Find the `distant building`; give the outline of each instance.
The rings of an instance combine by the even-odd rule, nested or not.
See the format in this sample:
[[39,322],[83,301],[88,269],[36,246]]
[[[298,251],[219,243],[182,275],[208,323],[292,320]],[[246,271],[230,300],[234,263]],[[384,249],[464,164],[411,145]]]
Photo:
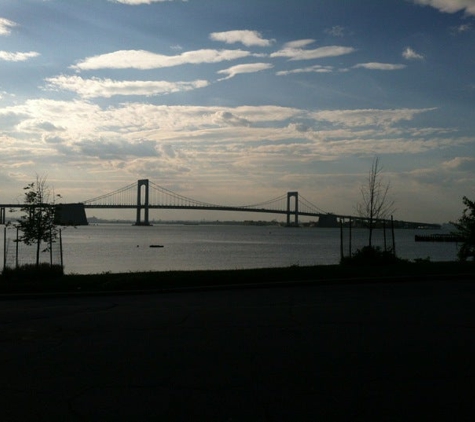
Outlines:
[[325,215],[319,216],[318,227],[322,227],[329,228],[339,227],[339,223],[337,217],[332,214],[329,214]]
[[56,224],[65,226],[70,225],[76,226],[83,225],[88,225],[84,204],[76,203],[78,204],[60,204],[56,205],[55,222]]

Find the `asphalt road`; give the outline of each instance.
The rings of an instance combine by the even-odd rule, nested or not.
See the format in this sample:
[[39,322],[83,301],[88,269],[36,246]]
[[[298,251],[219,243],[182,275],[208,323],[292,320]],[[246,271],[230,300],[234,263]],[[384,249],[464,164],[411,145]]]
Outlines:
[[222,422],[251,421],[472,421],[475,415],[475,283],[471,280],[324,286],[302,286],[121,295],[54,297],[0,299],[0,421],[218,421]]

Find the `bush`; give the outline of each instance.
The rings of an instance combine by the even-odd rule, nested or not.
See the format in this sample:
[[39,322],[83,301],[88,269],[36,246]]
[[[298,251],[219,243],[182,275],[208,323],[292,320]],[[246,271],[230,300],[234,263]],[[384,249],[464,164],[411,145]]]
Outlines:
[[37,265],[35,264],[28,264],[22,265],[16,268],[5,268],[2,273],[4,280],[27,281],[41,281],[47,279],[55,278],[64,275],[64,270],[62,266],[58,265],[52,265],[45,263]]
[[457,230],[454,235],[461,238],[462,240],[458,254],[459,261],[466,261],[470,258],[475,262],[475,201],[470,201],[467,197],[463,197],[463,202],[466,207],[463,211],[463,215],[457,222],[453,222]]
[[352,256],[343,258],[340,263],[343,265],[366,266],[383,266],[406,262],[405,260],[396,257],[392,250],[382,251],[380,247],[366,246],[362,248],[357,250]]

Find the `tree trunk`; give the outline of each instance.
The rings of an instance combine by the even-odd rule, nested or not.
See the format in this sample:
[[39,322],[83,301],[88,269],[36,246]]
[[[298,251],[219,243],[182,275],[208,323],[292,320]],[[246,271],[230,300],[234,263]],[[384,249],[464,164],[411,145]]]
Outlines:
[[41,245],[41,241],[39,238],[37,242],[36,255],[36,268],[40,267],[39,266],[40,253]]

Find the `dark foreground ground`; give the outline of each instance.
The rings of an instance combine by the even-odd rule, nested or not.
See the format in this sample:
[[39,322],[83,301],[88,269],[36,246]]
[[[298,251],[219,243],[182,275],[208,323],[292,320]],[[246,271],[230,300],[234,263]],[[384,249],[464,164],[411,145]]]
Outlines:
[[87,295],[6,295],[0,301],[0,417],[2,421],[264,421],[472,421],[475,414],[475,282],[472,273],[449,277],[427,277],[421,280],[407,278],[327,283],[280,284],[226,289],[192,289],[142,293]]
[[421,281],[425,280],[456,279],[463,277],[475,277],[475,262],[437,262],[424,261],[416,263],[406,262],[393,265],[366,266],[356,265],[328,265],[303,267],[299,266],[237,270],[169,271],[155,272],[106,273],[86,275],[73,274],[56,276],[49,273],[35,270],[23,272],[4,271],[0,279],[0,295],[34,294],[55,293],[78,294],[106,292],[114,292],[149,291],[160,292],[180,289],[249,287],[254,285],[261,286],[264,282],[273,285],[277,283],[309,283],[313,285],[362,283],[361,281],[378,283],[383,280],[406,281],[413,280]]

